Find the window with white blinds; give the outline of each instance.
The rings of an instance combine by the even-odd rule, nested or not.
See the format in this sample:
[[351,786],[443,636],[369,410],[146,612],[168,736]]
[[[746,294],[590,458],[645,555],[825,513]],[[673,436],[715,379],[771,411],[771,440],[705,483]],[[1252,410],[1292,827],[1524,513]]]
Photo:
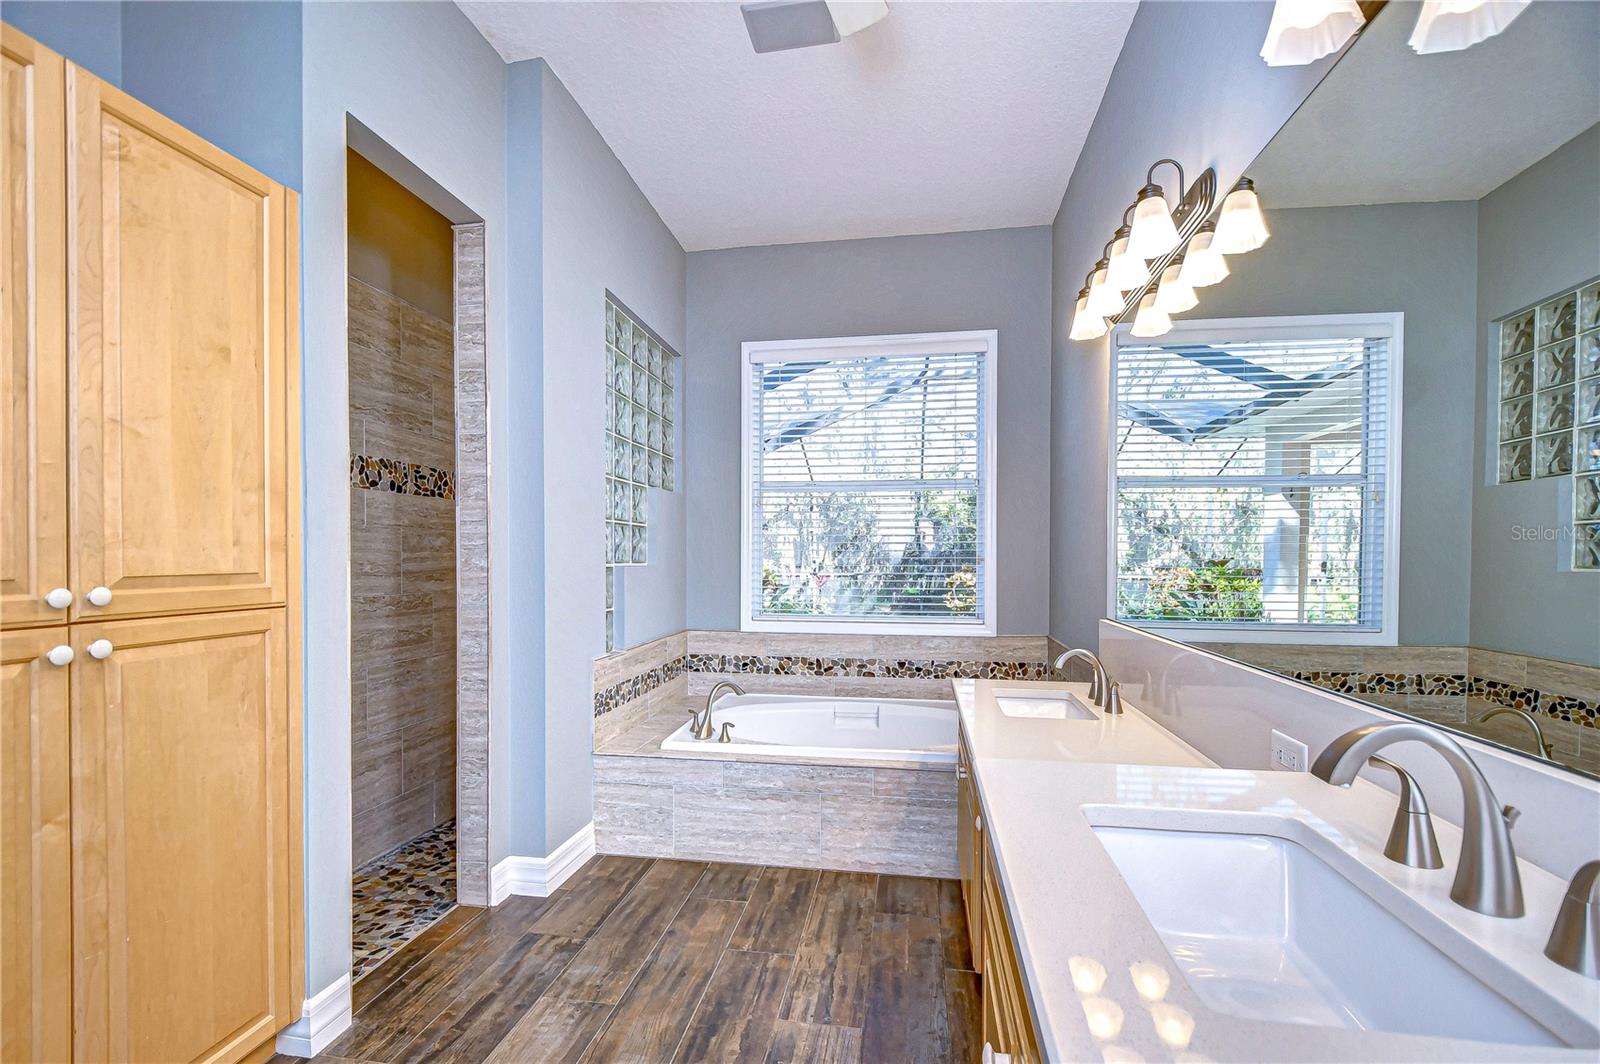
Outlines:
[[993,449],[989,406],[993,388],[994,332],[744,344],[744,624],[750,630],[924,631],[955,627],[992,632]]
[[1392,641],[1396,608],[1396,505],[1401,315],[1187,321],[1157,339],[1139,339],[1120,326],[1113,335],[1115,416],[1112,445],[1113,566],[1112,617],[1146,626],[1179,628],[1195,638],[1195,629],[1219,629],[1218,638],[1330,639],[1342,632],[1359,642]]

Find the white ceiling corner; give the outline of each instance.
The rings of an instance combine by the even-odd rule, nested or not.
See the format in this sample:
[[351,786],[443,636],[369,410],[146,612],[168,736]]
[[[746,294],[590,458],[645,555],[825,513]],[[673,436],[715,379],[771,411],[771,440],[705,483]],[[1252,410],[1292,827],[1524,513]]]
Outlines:
[[1137,6],[1133,2],[934,3],[891,0],[888,18],[834,45],[756,55],[735,2],[459,2],[462,9],[507,62],[544,57],[687,250],[1048,224],[1054,217]]

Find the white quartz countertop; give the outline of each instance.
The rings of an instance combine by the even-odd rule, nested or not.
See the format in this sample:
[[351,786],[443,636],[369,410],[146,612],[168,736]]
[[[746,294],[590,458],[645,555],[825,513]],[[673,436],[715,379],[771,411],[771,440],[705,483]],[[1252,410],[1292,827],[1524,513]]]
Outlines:
[[[1127,827],[1169,825],[1181,814],[1193,830],[1254,831],[1292,819],[1299,834],[1359,862],[1362,876],[1375,876],[1404,891],[1425,919],[1471,940],[1464,953],[1503,963],[1505,980],[1541,988],[1579,1016],[1600,1017],[1600,983],[1571,973],[1541,956],[1565,883],[1542,869],[1521,861],[1527,915],[1517,920],[1494,919],[1466,910],[1447,897],[1461,838],[1459,828],[1435,818],[1445,869],[1421,871],[1391,862],[1381,854],[1394,810],[1394,796],[1362,779],[1349,788],[1334,788],[1308,774],[1219,769],[1129,705],[1121,720],[1080,721],[1009,718],[993,702],[993,687],[1072,690],[1087,702],[1087,685],[961,680],[953,682],[989,841],[993,847],[1042,1045],[1050,1061],[1596,1061],[1600,1050],[1535,1047],[1258,1020],[1213,1011],[1192,991],[1093,829],[1094,822]],[[1171,977],[1156,1002],[1140,997],[1130,970],[1148,973],[1156,965]],[[1372,979],[1394,979],[1396,995],[1407,987],[1374,956]]]

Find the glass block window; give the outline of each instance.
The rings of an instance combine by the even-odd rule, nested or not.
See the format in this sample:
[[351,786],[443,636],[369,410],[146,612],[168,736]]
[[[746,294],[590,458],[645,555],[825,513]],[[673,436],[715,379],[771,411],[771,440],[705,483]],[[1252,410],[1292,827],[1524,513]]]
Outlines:
[[1582,570],[1600,571],[1600,473],[1589,473],[1574,478],[1574,568]]
[[607,375],[605,408],[607,476],[606,544],[608,565],[642,565],[647,563],[647,489],[674,490],[674,421],[677,353],[608,293],[605,306]]
[[1587,470],[1600,470],[1600,283],[1590,282],[1498,322],[1499,483],[1566,476]]

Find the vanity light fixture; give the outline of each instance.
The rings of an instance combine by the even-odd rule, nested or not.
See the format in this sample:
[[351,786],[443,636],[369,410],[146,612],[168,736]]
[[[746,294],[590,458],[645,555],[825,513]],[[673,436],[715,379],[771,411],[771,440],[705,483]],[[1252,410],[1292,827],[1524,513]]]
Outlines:
[[1185,253],[1179,279],[1193,289],[1207,287],[1220,282],[1228,276],[1229,269],[1223,256],[1214,246],[1215,224],[1207,221],[1190,241]]
[[1092,289],[1086,286],[1079,292],[1068,336],[1073,341],[1085,341],[1099,338],[1107,332],[1108,327],[1104,317],[1090,313],[1088,306]]
[[1182,257],[1180,256],[1163,270],[1157,292],[1155,308],[1169,315],[1182,313],[1198,305],[1198,297],[1193,288],[1181,281]]
[[1411,48],[1420,55],[1463,50],[1502,32],[1529,6],[1530,0],[1424,0],[1409,42]]
[[1132,291],[1150,283],[1151,274],[1145,259],[1130,250],[1131,226],[1125,223],[1115,231],[1111,247],[1108,270],[1108,279],[1110,284],[1124,292]]
[[1108,277],[1108,259],[1103,256],[1096,263],[1089,277],[1087,309],[1091,315],[1106,318],[1114,316],[1123,309],[1123,293],[1111,284]]
[[1131,329],[1131,335],[1142,338],[1160,336],[1170,331],[1172,327],[1171,317],[1157,306],[1157,292],[1152,291],[1145,294],[1140,303],[1138,311]]
[[1178,187],[1181,191],[1185,186],[1182,167],[1175,159],[1166,158],[1157,161],[1148,169],[1146,184],[1140,189],[1134,205],[1129,244],[1129,251],[1143,259],[1156,258],[1173,250],[1181,241],[1161,186],[1153,183],[1154,170],[1164,164],[1172,165],[1178,172]]
[[1357,0],[1276,0],[1267,35],[1260,54],[1269,66],[1289,66],[1310,64],[1340,49],[1366,22]]
[[1221,255],[1234,255],[1254,250],[1265,244],[1270,235],[1264,219],[1253,183],[1249,177],[1241,177],[1223,202],[1212,246]]

